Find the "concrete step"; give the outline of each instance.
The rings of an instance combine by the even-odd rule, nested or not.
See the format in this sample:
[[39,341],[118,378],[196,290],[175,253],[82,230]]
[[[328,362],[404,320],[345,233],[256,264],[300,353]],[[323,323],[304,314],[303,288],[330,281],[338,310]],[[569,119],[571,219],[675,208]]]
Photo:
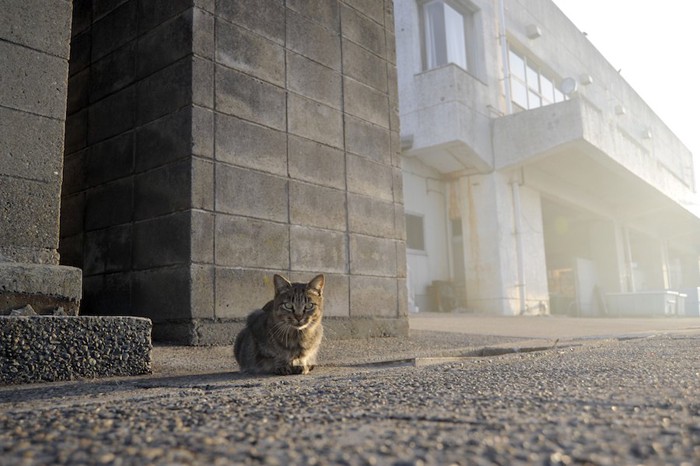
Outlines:
[[152,324],[149,319],[134,317],[60,316],[0,316],[0,385],[84,379],[113,376],[130,376],[151,373],[151,336]]

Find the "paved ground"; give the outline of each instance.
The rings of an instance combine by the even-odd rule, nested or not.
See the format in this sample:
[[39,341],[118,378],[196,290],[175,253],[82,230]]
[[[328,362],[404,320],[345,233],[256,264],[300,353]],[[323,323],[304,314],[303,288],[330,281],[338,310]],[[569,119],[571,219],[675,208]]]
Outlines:
[[[480,318],[462,316],[461,325],[474,333],[447,333],[415,329],[430,320],[448,316],[422,316],[411,320],[412,334],[408,340],[387,339],[367,341],[327,342],[325,364],[307,376],[245,378],[222,362],[231,349],[203,349],[187,352],[178,348],[160,348],[155,352],[157,373],[152,377],[0,388],[0,464],[451,464],[700,464],[700,321],[690,319],[670,330],[666,320],[657,320],[642,329],[624,330],[601,339],[592,339],[601,329],[592,329],[580,338],[557,332],[558,318],[503,321],[496,336],[481,330]],[[524,333],[523,327],[538,320],[551,328],[547,334]],[[569,318],[567,327],[580,328],[591,323]],[[371,363],[391,359],[389,365]],[[437,354],[447,359],[430,359]]]

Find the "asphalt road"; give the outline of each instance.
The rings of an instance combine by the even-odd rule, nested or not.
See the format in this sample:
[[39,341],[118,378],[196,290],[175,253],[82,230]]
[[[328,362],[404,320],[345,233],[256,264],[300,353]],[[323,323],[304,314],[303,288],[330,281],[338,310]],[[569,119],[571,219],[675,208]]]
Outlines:
[[309,376],[245,378],[236,373],[60,384],[0,390],[0,465],[39,464],[185,464],[208,465],[249,464],[388,464],[392,465],[449,464],[589,464],[612,465],[637,464],[677,464],[700,465],[700,334],[674,334],[625,340],[593,341],[573,346],[415,367],[407,365],[387,366],[319,367]]

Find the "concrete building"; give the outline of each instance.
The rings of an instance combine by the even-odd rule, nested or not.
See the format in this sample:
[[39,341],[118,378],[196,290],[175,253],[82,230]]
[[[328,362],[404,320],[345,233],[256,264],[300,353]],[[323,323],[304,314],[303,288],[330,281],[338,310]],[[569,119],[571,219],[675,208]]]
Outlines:
[[700,207],[691,153],[551,0],[408,0],[396,3],[396,31],[410,303],[424,310],[466,309],[470,311],[509,315],[554,312],[583,315],[635,313],[635,299],[664,301],[660,313],[666,313],[674,291],[696,290],[700,283]]
[[0,293],[5,300],[18,273],[34,264],[27,287],[13,291],[26,293],[2,309],[3,313],[29,300],[28,296],[58,295],[58,291],[42,289],[44,269],[72,284],[65,302],[79,303],[81,270],[83,285],[81,312],[85,314],[143,316],[153,320],[155,337],[190,344],[229,343],[249,312],[272,297],[271,274],[279,272],[301,281],[321,272],[326,275],[326,320],[329,337],[406,334],[407,330],[403,206],[400,163],[393,10],[392,0],[250,0],[233,2],[208,0],[50,0],[4,0],[0,32],[0,115],[2,122],[0,173]]

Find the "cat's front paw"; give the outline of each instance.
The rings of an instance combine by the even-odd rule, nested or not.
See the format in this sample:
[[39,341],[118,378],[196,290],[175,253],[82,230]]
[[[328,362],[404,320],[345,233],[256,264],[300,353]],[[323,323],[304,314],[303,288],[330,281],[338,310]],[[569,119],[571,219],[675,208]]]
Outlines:
[[280,366],[276,368],[275,373],[278,375],[297,375],[307,373],[308,371],[304,372],[304,366],[283,365],[285,366]]

